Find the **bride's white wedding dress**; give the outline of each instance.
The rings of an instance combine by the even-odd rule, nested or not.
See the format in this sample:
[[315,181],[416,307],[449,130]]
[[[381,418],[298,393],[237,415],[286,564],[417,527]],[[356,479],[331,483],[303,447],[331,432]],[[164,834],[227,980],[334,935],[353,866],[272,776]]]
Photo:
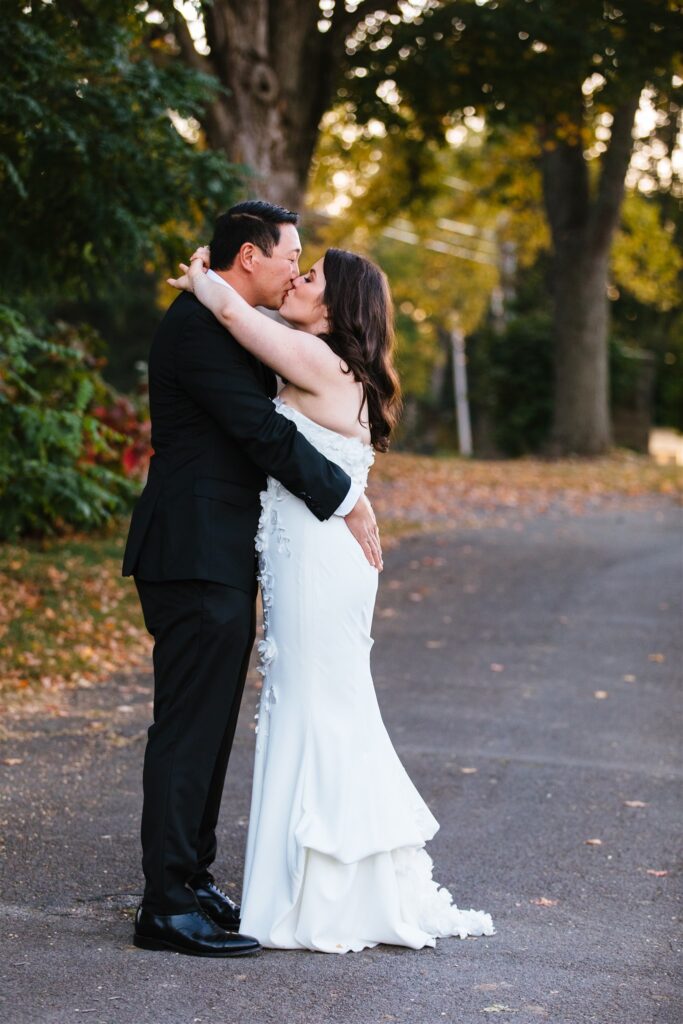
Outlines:
[[[494,935],[490,913],[456,908],[448,891],[432,880],[432,861],[423,847],[439,827],[399,760],[381,718],[370,671],[371,627],[378,577],[340,516],[320,523],[303,503],[271,477],[262,498],[263,508],[257,536],[265,625],[264,640],[259,643],[263,681],[257,726],[255,766],[245,866],[241,930],[256,937],[265,947],[298,948],[338,953],[388,943],[417,948],[435,945],[436,936]],[[364,485],[375,454],[371,446],[322,427],[276,397],[278,412],[288,417],[317,449]]]

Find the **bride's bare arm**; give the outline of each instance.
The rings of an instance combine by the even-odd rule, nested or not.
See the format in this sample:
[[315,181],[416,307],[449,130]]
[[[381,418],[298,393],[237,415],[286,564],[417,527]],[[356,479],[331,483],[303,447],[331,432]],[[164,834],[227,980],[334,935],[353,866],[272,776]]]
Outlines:
[[325,387],[344,380],[339,357],[317,336],[280,324],[247,303],[233,287],[211,279],[205,272],[202,257],[192,258],[190,266],[180,265],[185,272],[180,279],[169,279],[168,283],[179,289],[193,291],[196,296],[230,332],[239,344],[280,375],[298,387],[315,395]]

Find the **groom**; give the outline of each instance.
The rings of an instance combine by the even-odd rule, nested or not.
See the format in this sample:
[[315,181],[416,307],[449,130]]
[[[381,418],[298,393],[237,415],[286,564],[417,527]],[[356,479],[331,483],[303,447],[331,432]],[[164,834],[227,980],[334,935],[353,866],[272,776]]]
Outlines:
[[[324,458],[296,429],[292,421],[278,414],[271,400],[277,390],[275,374],[246,352],[191,293],[183,293],[171,304],[154,337],[148,362],[153,454],[146,486],[134,509],[123,564],[123,575],[134,575],[147,629],[154,638],[154,720],[149,730],[143,770],[142,861],[146,886],[135,924],[134,943],[144,948],[220,957],[249,954],[260,949],[255,939],[239,934],[239,908],[217,887],[209,870],[216,856],[216,828],[225,776],[255,632],[256,567],[254,541],[260,513],[259,494],[270,474],[304,502],[319,520],[341,514],[372,564],[381,569],[381,554],[374,514],[362,491],[340,467]],[[211,244],[212,273],[232,285],[249,303],[277,310],[299,272],[300,245],[296,214],[259,200],[240,203],[218,218]]]

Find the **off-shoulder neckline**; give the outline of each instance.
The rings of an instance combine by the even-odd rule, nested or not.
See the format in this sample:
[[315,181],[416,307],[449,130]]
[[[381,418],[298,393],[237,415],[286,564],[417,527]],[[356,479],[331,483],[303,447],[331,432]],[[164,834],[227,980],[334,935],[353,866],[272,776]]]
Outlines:
[[312,419],[298,409],[288,403],[278,395],[273,400],[274,404],[285,407],[317,428],[345,441],[354,442],[359,445],[364,449],[374,451],[372,444],[363,441],[359,438],[343,434],[325,426]]

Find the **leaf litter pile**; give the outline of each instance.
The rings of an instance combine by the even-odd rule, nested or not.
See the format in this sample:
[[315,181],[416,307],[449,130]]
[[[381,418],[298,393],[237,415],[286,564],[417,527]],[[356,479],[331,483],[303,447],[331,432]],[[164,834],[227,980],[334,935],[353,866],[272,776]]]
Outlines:
[[58,707],[59,691],[67,687],[87,687],[121,669],[135,669],[147,664],[150,652],[149,638],[142,623],[134,582],[120,578],[120,568],[125,532],[121,527],[113,535],[82,536],[0,547],[0,711],[19,703],[26,712],[34,702],[49,712],[51,703]]
[[372,472],[368,490],[384,535],[388,540],[416,530],[487,526],[506,526],[522,519],[544,515],[577,516],[608,509],[618,504],[650,504],[660,496],[680,500],[682,479],[680,467],[659,465],[646,457],[622,451],[602,458],[549,460],[528,457],[512,461],[476,461],[397,454],[378,457]]
[[[0,710],[37,708],[58,713],[61,690],[90,686],[116,672],[130,672],[149,665],[151,641],[145,630],[133,581],[119,576],[127,525],[126,521],[104,534],[0,545]],[[643,457],[620,453],[603,459],[547,461],[529,458],[512,461],[471,462],[455,458],[434,458],[397,453],[377,457],[368,492],[380,523],[385,551],[403,536],[420,531],[509,525],[540,515],[577,516],[622,504],[640,504],[680,496],[680,469],[658,465]]]

